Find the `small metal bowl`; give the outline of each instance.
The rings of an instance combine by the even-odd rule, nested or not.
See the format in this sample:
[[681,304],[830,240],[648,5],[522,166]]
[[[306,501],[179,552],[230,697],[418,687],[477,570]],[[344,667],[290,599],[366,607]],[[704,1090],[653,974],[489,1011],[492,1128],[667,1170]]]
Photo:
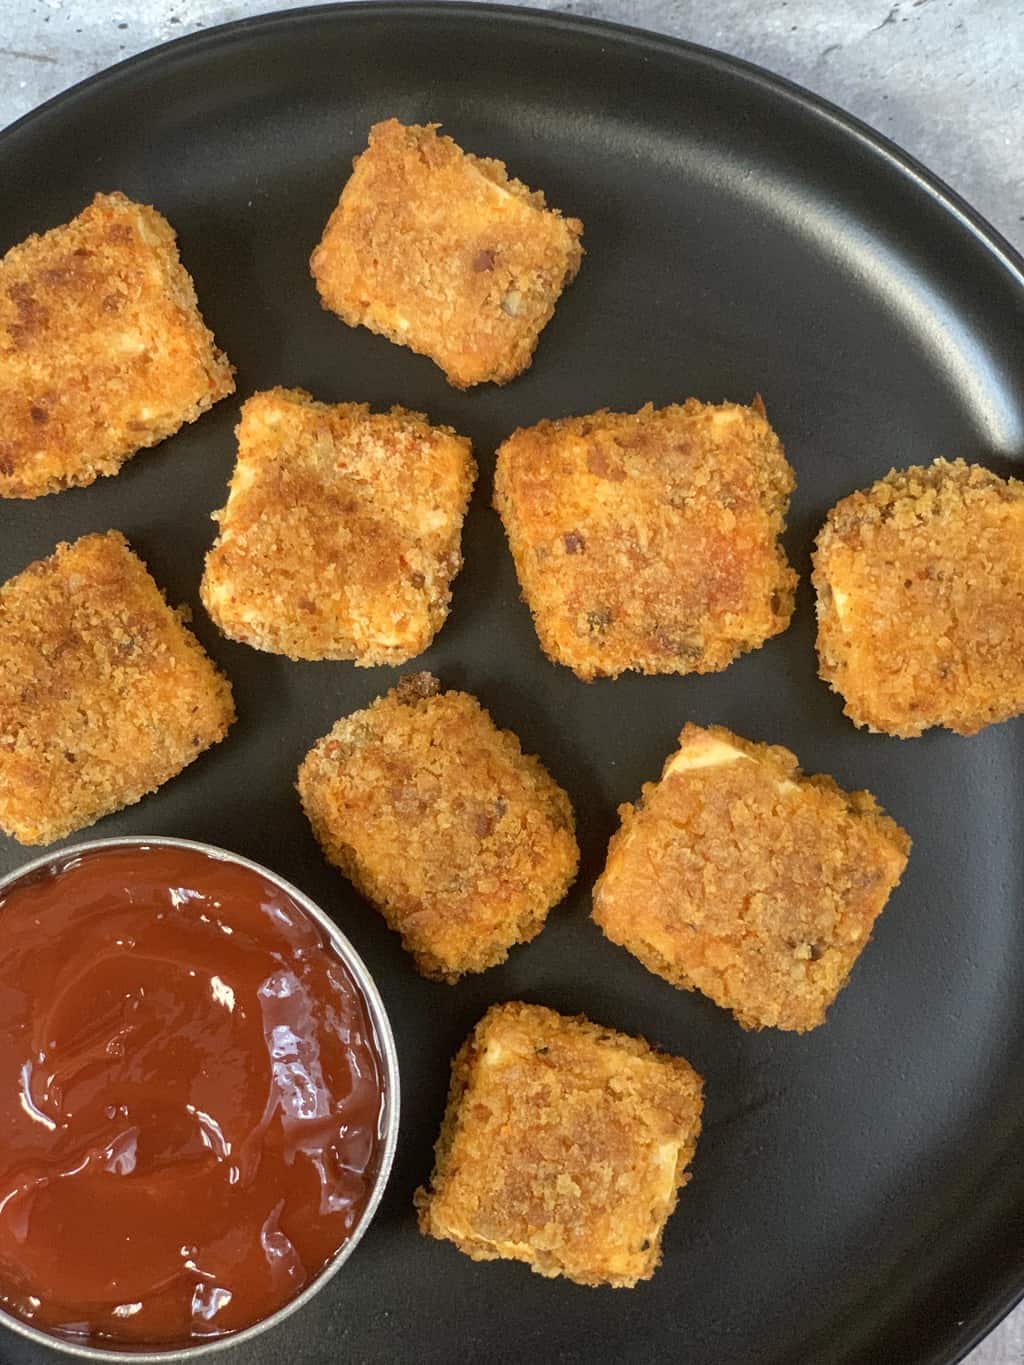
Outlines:
[[0,1308],[0,1324],[25,1338],[77,1359],[121,1365],[128,1360],[134,1365],[168,1365],[172,1362],[187,1362],[249,1341],[279,1324],[300,1309],[332,1279],[352,1253],[375,1214],[391,1171],[399,1127],[400,1085],[397,1055],[390,1022],[373,978],[349,940],[319,906],[295,886],[266,867],[216,846],[191,840],[157,836],[109,838],[83,842],[37,858],[0,879],[0,896],[23,878],[51,868],[57,869],[82,855],[102,849],[163,846],[188,850],[250,869],[277,886],[319,926],[363,994],[376,1037],[383,1066],[383,1142],[373,1186],[358,1224],[335,1256],[296,1297],[264,1319],[235,1333],[185,1346],[157,1349],[127,1345],[98,1347],[78,1343],[40,1329]]

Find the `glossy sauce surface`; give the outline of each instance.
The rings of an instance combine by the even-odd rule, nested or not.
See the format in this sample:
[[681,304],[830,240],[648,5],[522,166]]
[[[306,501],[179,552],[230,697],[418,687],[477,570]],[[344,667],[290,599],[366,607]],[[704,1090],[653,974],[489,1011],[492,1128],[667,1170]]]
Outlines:
[[152,845],[97,850],[16,883],[0,895],[0,1306],[44,1329],[81,1340],[174,1345],[238,1330],[264,1318],[298,1294],[351,1235],[370,1193],[382,1145],[383,1064],[362,993],[318,926],[282,891],[255,871],[193,851]]

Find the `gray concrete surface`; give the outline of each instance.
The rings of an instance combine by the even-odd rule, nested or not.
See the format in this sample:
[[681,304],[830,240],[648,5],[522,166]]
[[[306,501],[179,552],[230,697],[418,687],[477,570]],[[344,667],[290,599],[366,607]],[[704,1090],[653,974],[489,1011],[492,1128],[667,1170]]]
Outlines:
[[[536,6],[630,23],[704,44],[752,60],[836,102],[901,144],[967,199],[1020,250],[1024,242],[1024,0],[757,0],[532,0]],[[228,0],[0,0],[0,128],[75,82],[134,53],[198,29],[258,13],[296,7],[290,0],[233,3]],[[969,1365],[1024,1365],[1024,1306],[969,1357]]]

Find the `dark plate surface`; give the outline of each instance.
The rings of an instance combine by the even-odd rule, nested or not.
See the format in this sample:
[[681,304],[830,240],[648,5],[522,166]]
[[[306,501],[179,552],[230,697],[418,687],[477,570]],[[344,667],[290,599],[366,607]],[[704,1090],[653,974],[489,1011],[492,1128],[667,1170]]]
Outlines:
[[[404,1075],[404,1116],[395,1170],[378,1218],[352,1262],[305,1312],[224,1363],[370,1361],[685,1361],[689,1365],[914,1365],[957,1360],[1024,1288],[1024,914],[1024,721],[965,740],[941,732],[907,743],[857,732],[816,674],[808,572],[810,543],[831,503],[896,466],[954,454],[1019,473],[1024,455],[1024,286],[1018,262],[968,210],[899,153],[838,113],[762,72],[705,51],[599,24],[504,10],[396,5],[304,12],[239,24],[149,53],[62,96],[0,137],[0,249],[75,214],[96,189],[118,189],[161,208],[176,228],[207,319],[238,369],[239,395],[107,481],[32,503],[0,503],[0,579],[85,531],[122,528],[174,601],[193,604],[198,636],[233,679],[241,719],[227,740],[157,795],[89,832],[172,834],[215,842],[267,863],[323,903],[364,955],[392,1015]],[[579,885],[539,938],[501,967],[452,988],[422,981],[384,924],[321,859],[291,788],[298,760],[335,719],[392,685],[397,671],[289,662],[220,640],[199,606],[196,589],[231,466],[238,398],[277,383],[304,385],[321,399],[404,403],[471,435],[482,462],[450,621],[420,665],[473,692],[547,764],[575,801],[583,856]],[[492,451],[505,433],[543,417],[698,397],[746,401],[760,390],[798,476],[787,543],[803,580],[792,629],[716,677],[624,679],[585,686],[541,656],[490,498]],[[705,999],[673,990],[603,938],[587,919],[588,895],[621,803],[653,776],[687,718],[794,748],[805,767],[872,790],[916,840],[908,871],[827,1025],[809,1036],[746,1032]],[[519,997],[586,1014],[683,1054],[707,1077],[706,1129],[655,1280],[629,1293],[580,1288],[504,1263],[479,1265],[415,1232],[411,1192],[429,1173],[451,1054],[489,1002]],[[466,148],[495,156],[585,223],[588,255],[521,381],[457,394],[430,363],[321,311],[306,262],[370,123],[393,114],[407,121],[438,120]],[[4,1333],[0,1359],[22,1365],[50,1355]],[[33,855],[0,839],[0,872]]]

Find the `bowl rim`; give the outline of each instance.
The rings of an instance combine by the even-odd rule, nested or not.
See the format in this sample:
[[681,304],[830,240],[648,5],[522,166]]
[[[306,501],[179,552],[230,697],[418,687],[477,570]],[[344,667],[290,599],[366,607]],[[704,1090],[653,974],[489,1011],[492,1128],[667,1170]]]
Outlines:
[[0,898],[25,877],[49,866],[67,864],[88,853],[119,848],[170,847],[196,852],[218,861],[230,862],[264,876],[296,902],[300,909],[320,927],[363,995],[372,1022],[383,1067],[382,1101],[383,1141],[371,1192],[352,1234],[299,1294],[266,1317],[238,1331],[194,1344],[161,1348],[103,1347],[77,1343],[35,1326],[0,1307],[0,1324],[29,1340],[77,1359],[114,1364],[129,1361],[136,1365],[168,1365],[172,1362],[190,1361],[249,1341],[278,1325],[300,1309],[334,1277],[358,1245],[377,1210],[390,1176],[397,1144],[400,1114],[400,1076],[397,1052],[390,1020],[374,979],[349,938],[314,900],[285,878],[264,865],[232,851],[201,841],[164,835],[108,837],[79,842],[45,853],[0,878]]

